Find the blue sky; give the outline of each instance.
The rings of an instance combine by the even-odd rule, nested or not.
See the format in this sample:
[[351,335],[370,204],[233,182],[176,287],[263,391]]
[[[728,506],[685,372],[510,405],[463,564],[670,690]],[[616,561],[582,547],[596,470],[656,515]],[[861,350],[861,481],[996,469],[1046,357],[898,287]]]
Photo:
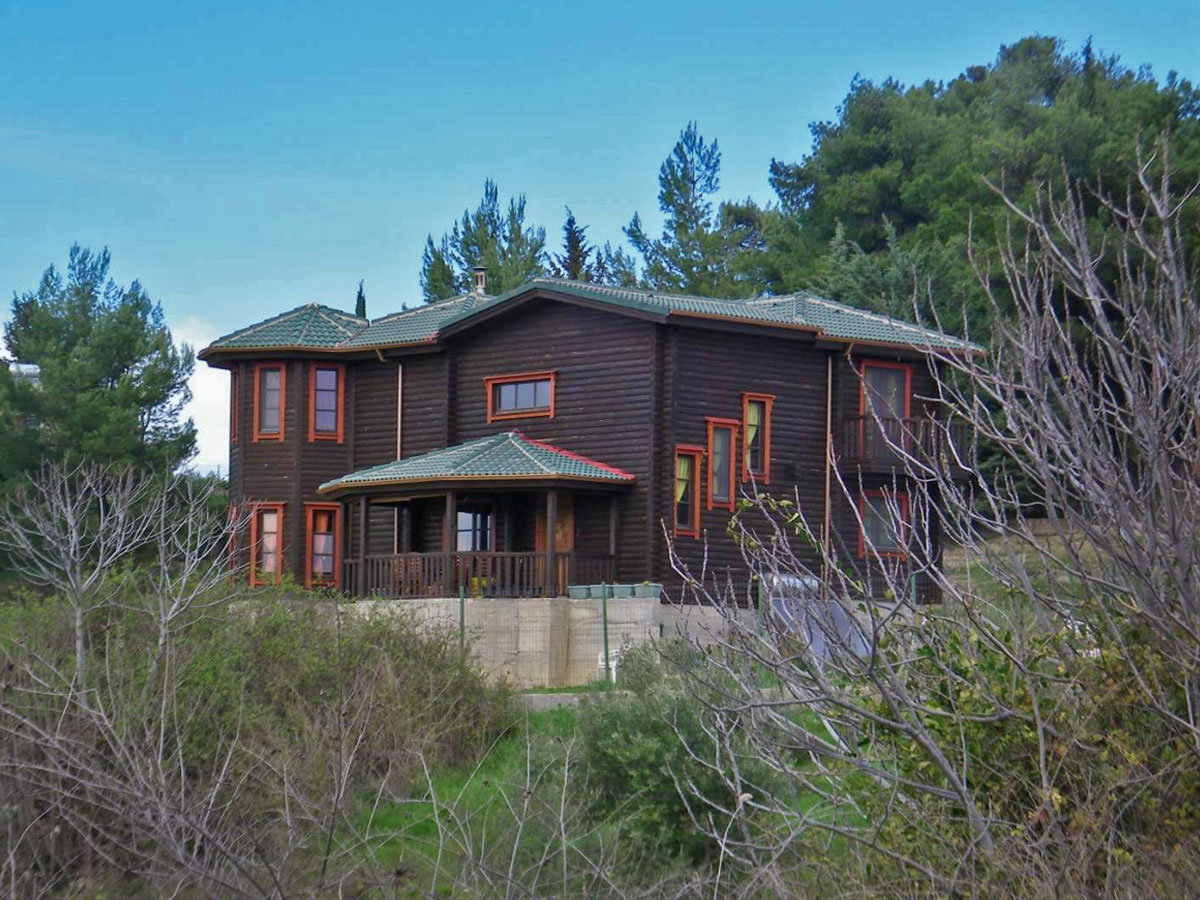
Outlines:
[[[634,210],[656,228],[656,170],[689,118],[722,144],[722,195],[768,201],[767,166],[772,156],[796,160],[810,149],[810,122],[832,117],[852,78],[945,79],[994,57],[1000,45],[1032,33],[1058,35],[1077,49],[1090,34],[1098,50],[1119,55],[1126,64],[1200,79],[1200,12],[1195,1],[1162,0],[1152,11],[1129,2],[993,3],[688,3],[529,4],[473,2],[412,4],[43,2],[0,0],[0,289],[4,297],[33,288],[48,263],[63,264],[71,242],[111,248],[117,280],[139,279],[162,304],[177,336],[196,343],[310,299],[350,307],[358,280],[364,277],[372,316],[417,301],[420,255],[427,232],[439,235],[462,210],[477,203],[485,177],[497,179],[502,195],[525,192],[529,216],[557,239],[566,203],[597,240],[617,240]],[[200,372],[194,384],[203,466],[224,461],[224,373]]]

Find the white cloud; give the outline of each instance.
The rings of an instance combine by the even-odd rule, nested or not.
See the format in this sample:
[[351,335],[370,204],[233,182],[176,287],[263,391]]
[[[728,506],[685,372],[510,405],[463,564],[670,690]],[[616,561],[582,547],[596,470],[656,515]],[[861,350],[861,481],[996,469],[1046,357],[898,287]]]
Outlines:
[[[184,410],[184,415],[192,417],[196,424],[198,452],[193,464],[198,470],[227,472],[229,455],[229,374],[226,370],[213,368],[198,360],[194,372],[188,383],[193,397]],[[175,342],[189,344],[198,352],[219,335],[213,325],[199,316],[189,315],[171,329]]]

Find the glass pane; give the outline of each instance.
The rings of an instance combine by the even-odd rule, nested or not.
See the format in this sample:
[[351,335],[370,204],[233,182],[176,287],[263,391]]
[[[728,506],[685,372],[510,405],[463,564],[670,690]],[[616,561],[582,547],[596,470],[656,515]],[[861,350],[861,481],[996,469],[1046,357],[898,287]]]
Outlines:
[[534,382],[520,382],[516,384],[517,390],[517,407],[521,409],[527,409],[534,408],[536,404],[536,390]]
[[317,391],[331,391],[336,392],[337,388],[338,371],[334,369],[317,369],[315,378]]
[[314,419],[314,429],[319,432],[333,433],[337,431],[337,416],[335,411],[316,409]]
[[905,386],[905,374],[904,370],[875,366],[867,366],[865,370],[865,382],[866,396],[870,404],[868,415],[872,412],[881,418],[903,419],[905,404],[904,390]]
[[551,404],[550,389],[551,382],[547,379],[536,382],[536,396],[535,400],[537,408],[549,408]]
[[503,411],[510,411],[516,408],[517,402],[517,388],[516,384],[510,383],[501,385],[497,388],[498,400],[496,404],[497,409]]
[[714,429],[712,440],[713,444],[711,466],[711,487],[713,500],[727,501],[730,499],[730,443],[731,431],[727,428]]
[[898,530],[892,516],[891,505],[887,499],[878,497],[866,497],[863,508],[863,527],[868,547],[880,551],[890,551],[899,549]]
[[312,570],[315,575],[328,575],[332,573],[333,563],[332,555],[318,555],[314,554],[312,561]]

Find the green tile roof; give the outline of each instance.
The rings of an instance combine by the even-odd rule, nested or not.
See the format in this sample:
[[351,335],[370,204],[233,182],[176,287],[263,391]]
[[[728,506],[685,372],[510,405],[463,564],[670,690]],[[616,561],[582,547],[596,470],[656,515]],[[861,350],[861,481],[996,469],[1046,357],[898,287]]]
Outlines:
[[366,320],[332,308],[315,303],[310,303],[216,339],[208,349],[301,348],[334,349],[350,337],[358,333],[368,324]]
[[632,474],[546,443],[527,438],[517,430],[481,438],[462,444],[361,470],[323,484],[318,489],[320,493],[340,492],[354,488],[418,482],[520,478],[538,480],[566,479],[609,482],[615,485],[631,483],[634,478]]
[[224,349],[304,347],[349,351],[436,341],[444,330],[467,323],[475,316],[538,289],[659,317],[665,321],[672,317],[703,317],[809,331],[821,338],[897,345],[929,350],[976,350],[980,348],[966,341],[882,315],[861,310],[803,292],[785,296],[740,300],[726,300],[602,285],[551,278],[539,278],[498,296],[470,294],[422,305],[369,322],[329,308],[310,304],[219,339],[202,353]]

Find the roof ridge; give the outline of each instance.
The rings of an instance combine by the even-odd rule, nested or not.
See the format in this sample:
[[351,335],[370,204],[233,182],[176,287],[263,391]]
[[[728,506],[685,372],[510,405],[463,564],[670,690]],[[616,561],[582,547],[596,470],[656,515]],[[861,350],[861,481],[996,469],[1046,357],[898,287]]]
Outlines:
[[549,451],[602,469],[624,478],[633,479],[633,474],[619,468],[572,451],[538,440],[526,437],[522,433],[517,432],[525,442],[540,447]]
[[[506,435],[511,443],[535,465],[546,473],[553,471],[530,453],[524,444],[532,442],[519,431],[506,432]],[[514,438],[520,438],[520,441],[514,440]]]

